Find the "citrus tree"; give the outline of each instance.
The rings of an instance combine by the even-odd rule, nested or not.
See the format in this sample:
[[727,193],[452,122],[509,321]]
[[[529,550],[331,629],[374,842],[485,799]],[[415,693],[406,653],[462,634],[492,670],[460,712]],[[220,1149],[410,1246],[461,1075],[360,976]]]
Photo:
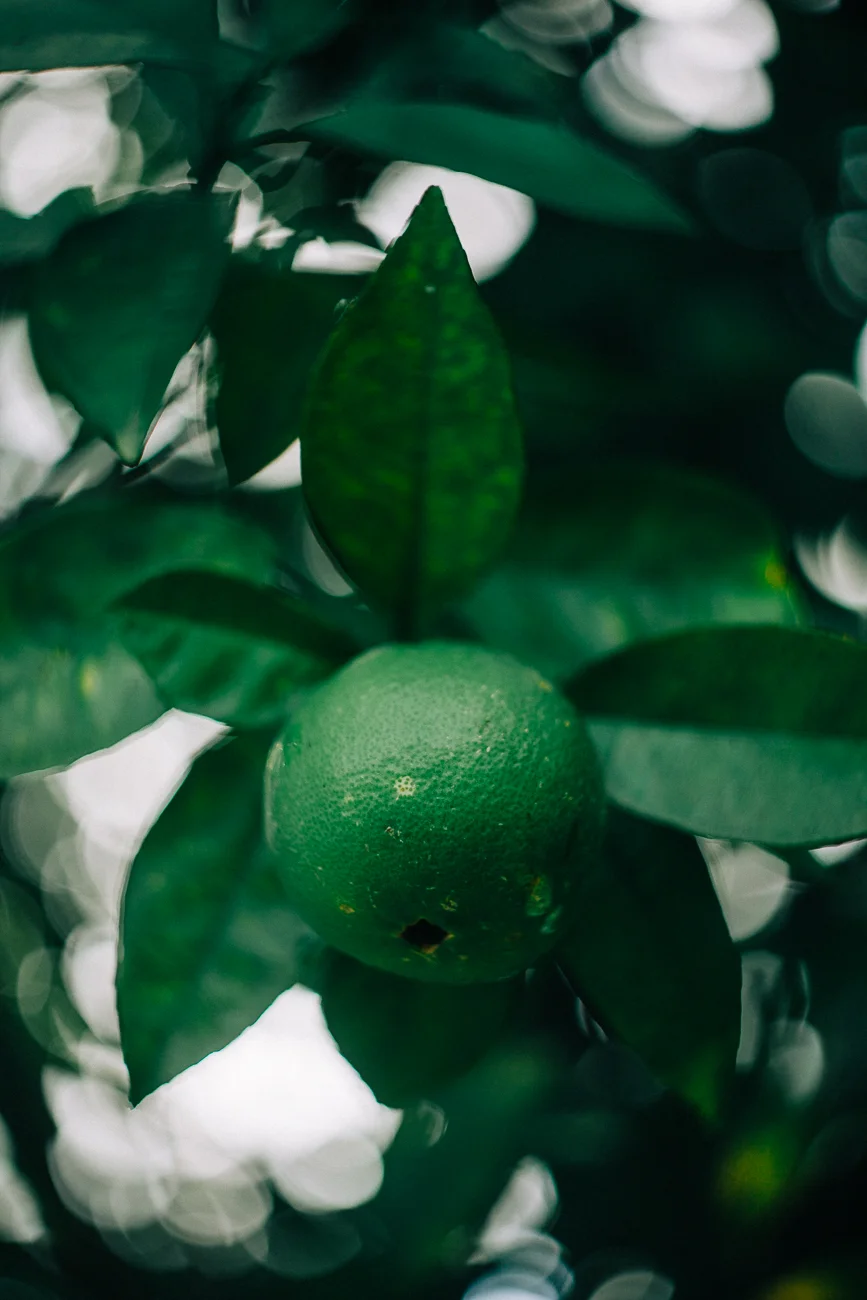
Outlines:
[[[669,1275],[678,1295],[818,1300],[862,1294],[866,1266],[855,1206],[865,1180],[866,1063],[852,1045],[867,1017],[861,858],[829,869],[810,851],[867,837],[867,647],[793,574],[787,542],[755,491],[796,524],[804,469],[774,472],[754,443],[807,358],[844,356],[852,340],[839,320],[811,334],[790,307],[814,269],[789,242],[746,252],[715,231],[689,182],[702,148],[687,146],[671,166],[607,140],[555,75],[479,32],[487,4],[390,5],[302,0],[110,4],[104,0],[0,0],[0,67],[5,71],[125,65],[112,105],[145,143],[140,183],[98,206],[87,191],[68,191],[30,219],[0,212],[6,310],[24,312],[41,381],[82,417],[78,436],[47,488],[6,521],[0,544],[0,778],[64,767],[119,742],[176,707],[224,723],[151,827],[128,872],[120,924],[117,1002],[131,1105],[235,1038],[296,982],[316,991],[335,1043],[382,1102],[405,1111],[380,1193],[351,1220],[360,1250],[291,1285],[262,1266],[239,1281],[137,1270],[57,1195],[46,1150],[53,1133],[39,1088],[45,1062],[69,1060],[58,1020],[76,1021],[57,975],[37,1012],[3,1004],[1,1108],[47,1227],[36,1246],[0,1246],[9,1296],[251,1290],[461,1295],[479,1274],[476,1235],[518,1160],[532,1155],[553,1170],[561,1194],[556,1236],[570,1253],[578,1297],[637,1260]],[[352,206],[386,159],[438,165],[518,190],[538,202],[543,228],[511,272],[477,286],[439,188],[429,188],[373,274],[349,277],[293,271],[294,254],[313,239],[378,245]],[[762,942],[780,961],[743,1051],[742,957],[706,866],[718,842],[758,845],[796,885],[793,905]],[[187,421],[164,451],[146,450],[183,358],[197,367],[206,427],[216,431],[218,469],[203,483],[160,475],[196,431]],[[804,970],[812,976],[830,1083],[802,1100],[780,1083],[779,1033],[806,1022]],[[4,937],[12,970],[24,916],[57,946],[55,919],[3,858]],[[300,438],[303,485],[255,496],[239,487]],[[238,240],[238,202],[254,180],[281,239]],[[780,76],[796,79],[811,41],[803,15],[782,26],[795,54]],[[556,1297],[565,1285],[523,1259],[522,1285]],[[842,69],[857,21],[830,29],[829,60]],[[813,137],[783,96],[779,116],[790,141]],[[818,192],[833,145],[825,141],[803,172]],[[827,132],[853,125],[843,77]],[[714,436],[687,456],[685,430],[700,414]],[[98,475],[78,474],[102,443],[111,450]],[[350,594],[316,580],[325,563]]]

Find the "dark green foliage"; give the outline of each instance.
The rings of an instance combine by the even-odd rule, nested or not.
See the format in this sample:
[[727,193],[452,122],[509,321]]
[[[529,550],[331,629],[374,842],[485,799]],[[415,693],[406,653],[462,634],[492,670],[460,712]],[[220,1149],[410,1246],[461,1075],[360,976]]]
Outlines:
[[112,0],[2,0],[0,7],[0,71],[24,69],[37,70],[62,67],[130,63],[143,59],[183,63],[202,61],[217,38],[216,7],[212,0],[186,0],[180,5],[171,0],[125,0],[121,6]]
[[609,796],[629,809],[700,834],[775,844],[821,844],[858,837],[867,831],[867,694],[867,651],[862,645],[837,637],[792,629],[757,627],[688,631],[638,645],[588,668],[572,682],[568,694],[587,716],[603,762]]
[[328,1028],[345,1058],[356,1068],[383,1104],[400,1108],[439,1096],[447,1085],[470,1070],[504,1036],[520,1004],[523,978],[490,984],[478,984],[459,989],[446,985],[431,985],[397,977],[361,964],[345,954],[329,950],[317,983]]
[[228,249],[231,209],[228,203],[187,190],[165,196],[141,198],[120,211],[73,229],[39,268],[30,319],[33,349],[48,386],[69,398],[86,421],[113,446],[124,462],[137,462],[177,364],[200,335],[217,291]]
[[118,975],[118,1006],[133,1103],[190,1065],[227,1044],[256,1019],[280,993],[296,982],[302,948],[314,940],[287,906],[261,841],[261,777],[267,745],[252,737],[220,745],[197,760],[189,776],[157,821],[134,861],[126,890],[120,942],[122,955]]
[[429,190],[410,224],[358,302],[341,319],[316,374],[308,400],[302,442],[303,487],[315,523],[347,573],[371,599],[392,613],[401,630],[413,629],[448,597],[470,584],[502,547],[517,507],[522,469],[520,430],[510,386],[507,356],[488,312],[480,300],[439,190]]
[[559,951],[559,961],[577,992],[607,1029],[637,1053],[661,1079],[688,1098],[706,1117],[719,1121],[732,1088],[741,1017],[741,966],[695,840],[666,828],[638,822],[622,813],[611,811],[600,870],[585,882],[575,924]]
[[[222,1300],[223,1296],[461,1300],[481,1274],[484,1295],[594,1298],[621,1271],[639,1291],[690,1300],[860,1300],[867,1292],[863,1207],[867,1195],[867,851],[851,838],[867,836],[864,449],[819,402],[791,440],[787,392],[808,371],[842,377],[856,420],[864,384],[867,223],[864,7],[754,1],[717,17],[647,23],[644,4],[354,0],[0,0],[0,1291],[1,1300]],[[568,882],[580,901],[570,933],[514,980],[454,988],[394,977],[334,952],[292,912],[262,838],[263,763],[270,745],[311,689],[371,645],[425,639],[471,641],[509,652],[567,691],[588,719],[610,798],[602,855],[584,856]],[[232,1185],[185,1168],[133,1188],[135,1130],[160,1114],[159,1099],[127,1123],[111,1021],[78,963],[80,939],[111,948],[109,860],[120,858],[127,794],[145,794],[151,771],[124,776],[124,756],[44,776],[125,739],[175,708],[227,724],[191,767],[140,844],[124,891],[117,996],[133,1104],[249,1027],[286,988],[328,1056],[314,989],[338,1049],[382,1102],[405,1110],[383,1162],[365,1137],[369,1203],[311,1214],[271,1169],[243,1168]],[[511,200],[478,181],[501,184],[536,202],[534,231],[478,289],[441,195],[431,190],[392,246],[364,198],[388,164],[390,184],[413,184],[412,162],[469,174],[441,180],[459,234],[472,200],[478,240],[507,230]],[[660,76],[669,95],[738,84],[768,98],[768,120],[726,132],[721,118],[645,149],[640,131],[680,130],[675,114],[642,104]],[[118,164],[89,189],[62,128],[43,137],[56,177],[27,132],[79,95],[108,102]],[[519,751],[475,809],[481,819],[502,801],[538,847],[544,812]],[[350,1200],[352,1146],[303,1133],[298,1147]],[[387,253],[374,276],[299,271],[348,241]],[[245,482],[303,437],[303,486],[265,492]],[[331,719],[328,742],[370,780],[370,738],[343,713]],[[318,815],[327,852],[350,809],[318,795],[290,833],[308,844]],[[74,796],[96,772],[112,843],[93,837]],[[371,894],[364,858],[398,823],[361,825],[351,888]],[[447,757],[438,762],[444,828],[455,828],[460,784]],[[198,404],[171,389],[177,366],[196,344]],[[39,378],[64,400],[54,412],[20,348],[26,316]],[[232,1216],[248,1194],[272,1215],[249,1230]],[[116,1109],[72,1132],[68,1118],[97,1098]],[[70,451],[50,463],[63,438],[69,402],[83,419]],[[478,1233],[517,1166],[518,1174],[480,1252]],[[177,717],[142,741],[142,754],[189,725]],[[120,1134],[126,1146],[108,1178],[99,1160]],[[30,1189],[47,1231],[23,1230]],[[144,444],[167,403],[166,445]],[[471,799],[457,851],[477,842]],[[393,739],[395,715],[381,707],[375,728]],[[410,728],[423,745],[432,706]],[[440,842],[429,863],[449,870]]]
[[647,464],[583,465],[566,473],[540,473],[529,483],[523,510],[503,561],[461,608],[477,634],[559,679],[572,673],[581,664],[643,637],[707,623],[795,623],[800,601],[785,570],[777,531],[764,511],[748,497],[722,484],[666,466]]
[[[124,592],[166,571],[194,564],[214,573],[233,573],[263,583],[274,570],[273,547],[265,533],[219,509],[196,504],[184,506],[134,494],[128,497],[86,497],[35,519],[0,544],[0,645],[4,719],[0,737],[0,771],[5,776],[65,764],[116,742],[156,719],[165,708],[157,688],[120,640],[112,605]],[[215,652],[206,635],[191,646],[195,656],[184,665],[193,678],[192,690],[204,670],[195,657],[206,649]],[[264,707],[279,716],[285,707],[286,678],[273,683],[278,695],[269,696]],[[274,656],[285,673],[285,657]],[[240,685],[249,691],[242,669]]]
[[151,580],[124,597],[117,608],[121,616],[121,638],[148,671],[166,704],[205,714],[237,726],[258,727],[283,719],[291,694],[329,675],[359,649],[348,636],[322,622],[305,603],[270,587],[255,586],[237,578],[204,571],[180,570]]
[[300,433],[301,410],[313,368],[338,317],[340,304],[358,292],[359,282],[351,277],[301,274],[277,270],[266,264],[240,261],[229,268],[209,324],[217,344],[220,385],[215,407],[221,449],[231,483],[241,483],[280,455]]
[[689,220],[679,208],[639,174],[603,150],[560,125],[539,121],[526,121],[469,106],[432,103],[360,103],[333,117],[319,120],[303,128],[308,138],[352,146],[382,156],[403,158],[479,175],[496,183],[517,188],[554,209],[576,217],[685,234],[692,230]]

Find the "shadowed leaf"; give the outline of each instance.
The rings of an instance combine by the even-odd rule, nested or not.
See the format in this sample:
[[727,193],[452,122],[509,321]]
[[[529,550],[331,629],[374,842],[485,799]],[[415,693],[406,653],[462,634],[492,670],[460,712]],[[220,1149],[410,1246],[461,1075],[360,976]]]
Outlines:
[[66,235],[39,268],[30,314],[31,339],[36,360],[48,388],[61,392],[128,464],[137,462],[177,364],[202,332],[228,255],[229,204],[187,191],[163,196],[145,196],[117,212],[79,225]]
[[133,1104],[184,1069],[229,1043],[265,1011],[276,996],[296,982],[303,949],[312,937],[288,906],[261,839],[261,782],[268,741],[258,737],[227,742],[201,756],[144,841],[132,865],[124,896],[121,930],[121,956],[117,986],[122,1045],[131,1083]]
[[571,682],[567,693],[586,715],[602,761],[609,797],[629,810],[707,836],[783,845],[818,845],[857,838],[867,833],[867,646],[826,634],[773,627],[720,628],[688,631],[633,646],[588,667]]

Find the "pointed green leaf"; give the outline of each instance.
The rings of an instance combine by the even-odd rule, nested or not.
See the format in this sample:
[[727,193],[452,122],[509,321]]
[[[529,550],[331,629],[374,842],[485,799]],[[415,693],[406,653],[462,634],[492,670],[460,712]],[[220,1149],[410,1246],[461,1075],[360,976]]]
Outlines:
[[0,72],[28,69],[34,71],[66,67],[88,67],[152,60],[163,62],[200,62],[217,39],[217,8],[215,0],[122,0],[4,0],[0,0]]
[[70,231],[40,266],[33,297],[30,322],[34,355],[48,387],[63,394],[127,463],[137,462],[176,366],[201,333],[215,297],[228,254],[229,204],[187,190],[165,196],[147,196],[108,216],[99,217]]
[[130,1077],[133,1104],[209,1053],[221,1049],[260,1016],[280,993],[295,983],[304,946],[313,938],[289,908],[261,840],[261,782],[268,741],[258,737],[226,742],[201,756],[146,838],[132,866],[123,901],[117,993],[123,1051]]
[[364,282],[355,277],[295,273],[241,260],[229,267],[209,323],[216,342],[220,384],[215,410],[221,449],[231,484],[240,483],[276,459],[300,433],[301,409],[312,372],[336,320],[339,302],[355,295]]
[[368,967],[333,949],[327,955],[323,975],[318,984],[327,1025],[343,1055],[362,1076],[383,1104],[400,1108],[438,1095],[445,1085],[469,1071],[496,1044],[518,1004],[523,986],[523,979],[458,987],[417,982]]
[[439,190],[428,190],[403,236],[395,244],[358,301],[344,314],[322,359],[309,396],[302,438],[303,486],[313,519],[349,577],[374,601],[394,613],[401,627],[412,629],[428,610],[471,583],[505,543],[518,503],[522,468],[521,432],[511,390],[506,353],[490,315],[482,303]]
[[540,120],[529,120],[465,105],[434,103],[359,103],[337,114],[305,124],[298,131],[303,138],[337,144],[393,159],[443,166],[459,172],[467,172],[527,194],[542,204],[574,216],[624,226],[635,226],[686,234],[693,228],[686,214],[648,179],[606,151],[559,124]]
[[629,810],[707,836],[784,845],[821,845],[867,835],[867,646],[827,634],[772,627],[740,627],[688,631],[637,644],[588,667],[569,684],[568,694],[587,717],[602,761],[609,797]]
[[475,633],[552,677],[564,679],[584,663],[636,640],[690,626],[719,623],[796,623],[799,603],[784,566],[779,536],[759,504],[732,487],[664,465],[618,464],[538,475],[529,482],[525,502],[504,560],[461,607]]
[[284,717],[290,697],[302,687],[323,679],[359,650],[343,632],[325,623],[303,602],[272,587],[257,586],[234,577],[200,571],[175,571],[149,581],[125,596],[119,604],[123,640],[148,671],[166,703],[241,726],[262,726]]
[[621,812],[610,816],[601,868],[584,882],[575,926],[558,949],[557,958],[574,987],[603,1026],[636,1052],[663,1082],[682,1094],[708,1118],[718,1118],[732,1083],[741,1022],[741,972],[739,956],[732,942],[704,862],[693,839],[667,828],[638,822]]

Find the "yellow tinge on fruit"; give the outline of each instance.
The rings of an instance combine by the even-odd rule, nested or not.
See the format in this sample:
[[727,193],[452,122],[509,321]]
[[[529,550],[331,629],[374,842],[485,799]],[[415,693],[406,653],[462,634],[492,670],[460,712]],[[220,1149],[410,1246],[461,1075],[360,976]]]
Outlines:
[[535,671],[502,654],[458,642],[429,642],[418,645],[387,645],[363,654],[318,688],[301,705],[270,752],[265,783],[266,832],[294,907],[327,943],[375,967],[417,979],[458,983],[502,979],[530,966],[567,928],[589,876],[597,871],[604,799],[595,751],[581,719],[567,700]]

